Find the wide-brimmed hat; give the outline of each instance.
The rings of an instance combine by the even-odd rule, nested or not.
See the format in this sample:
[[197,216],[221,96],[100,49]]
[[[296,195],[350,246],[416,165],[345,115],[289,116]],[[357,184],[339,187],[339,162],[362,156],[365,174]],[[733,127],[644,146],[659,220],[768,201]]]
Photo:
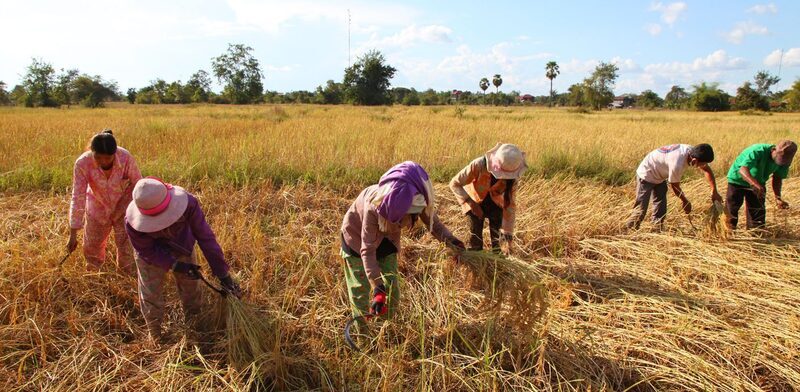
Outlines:
[[488,169],[495,178],[500,179],[518,179],[527,168],[525,157],[525,153],[520,150],[516,145],[498,143],[495,147],[488,151],[486,155]]
[[156,232],[165,229],[177,221],[186,210],[188,203],[188,194],[183,188],[165,183],[158,178],[148,177],[138,181],[133,190],[133,200],[128,206],[126,212],[126,220],[131,227],[139,232],[148,233]]
[[783,166],[787,166],[791,164],[793,158],[797,151],[797,145],[793,142],[789,140],[782,140],[775,146],[775,150],[776,154],[775,159],[776,164]]

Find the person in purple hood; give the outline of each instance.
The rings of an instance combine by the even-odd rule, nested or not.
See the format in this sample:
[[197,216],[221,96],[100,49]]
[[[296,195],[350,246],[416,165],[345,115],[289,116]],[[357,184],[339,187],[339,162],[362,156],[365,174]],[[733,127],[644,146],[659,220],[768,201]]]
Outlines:
[[344,273],[353,316],[358,317],[368,314],[392,316],[399,300],[399,290],[397,278],[397,258],[401,245],[401,232],[403,228],[412,228],[418,219],[425,225],[435,238],[454,248],[463,250],[465,246],[440,221],[435,213],[435,195],[429,176],[418,163],[407,161],[394,166],[381,177],[378,184],[369,186],[361,192],[344,216],[341,232],[341,255],[344,260]]
[[185,318],[189,321],[200,311],[201,299],[198,281],[200,274],[194,247],[198,244],[208,262],[212,273],[218,278],[223,289],[237,297],[241,296],[241,290],[229,273],[229,266],[225,261],[223,252],[206,220],[199,203],[195,197],[180,187],[165,183],[159,179],[148,177],[138,181],[133,190],[133,200],[127,207],[125,228],[136,254],[135,263],[137,268],[140,305],[151,339],[160,341],[165,309],[163,286],[167,273],[172,270],[183,307]]

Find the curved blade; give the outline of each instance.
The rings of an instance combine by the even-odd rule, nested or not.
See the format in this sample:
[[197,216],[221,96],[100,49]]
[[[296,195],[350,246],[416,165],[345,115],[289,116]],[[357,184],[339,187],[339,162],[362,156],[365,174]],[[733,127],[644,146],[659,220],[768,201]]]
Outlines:
[[361,350],[352,338],[351,333],[352,326],[357,319],[360,318],[364,319],[366,321],[370,320],[374,315],[372,314],[368,314],[363,316],[351,316],[347,321],[345,325],[344,331],[344,335],[345,341],[350,348],[355,351],[360,352]]

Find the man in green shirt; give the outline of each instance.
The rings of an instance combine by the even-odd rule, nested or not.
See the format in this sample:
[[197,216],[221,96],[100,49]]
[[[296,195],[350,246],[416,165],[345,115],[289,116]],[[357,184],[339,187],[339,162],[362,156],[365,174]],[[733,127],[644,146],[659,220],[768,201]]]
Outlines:
[[726,200],[729,216],[729,223],[731,228],[735,229],[738,222],[738,213],[744,200],[747,210],[747,228],[761,227],[765,224],[766,212],[765,202],[766,196],[766,182],[772,175],[772,186],[778,208],[785,209],[788,205],[781,197],[782,180],[788,176],[789,167],[797,150],[797,145],[789,140],[784,140],[776,144],[755,144],[747,148],[736,158],[727,175],[728,185]]

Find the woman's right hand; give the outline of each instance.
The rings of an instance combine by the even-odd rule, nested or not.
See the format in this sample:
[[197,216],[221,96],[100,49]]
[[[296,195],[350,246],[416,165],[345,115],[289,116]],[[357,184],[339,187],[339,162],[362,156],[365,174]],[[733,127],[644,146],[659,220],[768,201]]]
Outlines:
[[468,201],[470,208],[473,215],[480,219],[483,219],[484,215],[482,209],[478,203],[472,200]]
[[70,229],[70,235],[67,246],[67,251],[70,253],[74,251],[77,247],[77,230],[73,229]]

